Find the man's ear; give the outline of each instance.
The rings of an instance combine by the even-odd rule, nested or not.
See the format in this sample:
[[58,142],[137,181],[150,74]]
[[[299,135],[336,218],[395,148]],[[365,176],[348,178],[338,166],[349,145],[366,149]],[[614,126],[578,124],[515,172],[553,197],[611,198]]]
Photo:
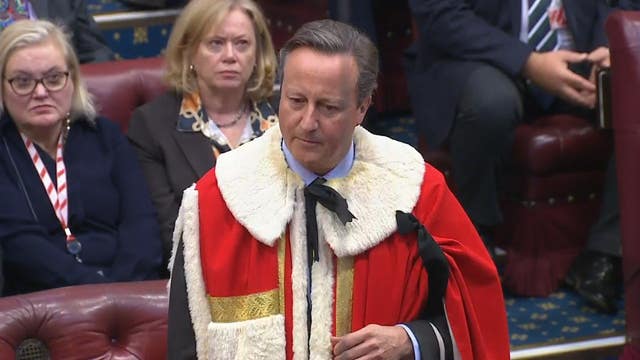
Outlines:
[[358,107],[358,109],[359,115],[357,120],[356,125],[361,125],[364,120],[366,113],[372,102],[372,96],[367,96]]
[[370,106],[372,102],[372,96],[367,96],[360,105],[358,110],[363,114],[365,114]]

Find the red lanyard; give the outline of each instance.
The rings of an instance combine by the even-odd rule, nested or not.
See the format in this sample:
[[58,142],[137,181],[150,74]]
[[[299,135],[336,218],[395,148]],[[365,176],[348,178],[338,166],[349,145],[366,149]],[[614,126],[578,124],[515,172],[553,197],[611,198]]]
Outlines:
[[56,170],[57,186],[54,185],[48,173],[40,156],[31,140],[21,133],[22,138],[35,168],[48,195],[50,202],[59,221],[66,235],[66,243],[68,251],[72,254],[77,256],[81,249],[81,244],[71,232],[68,226],[68,205],[66,168],[63,159],[63,135],[61,134],[58,140],[56,155]]

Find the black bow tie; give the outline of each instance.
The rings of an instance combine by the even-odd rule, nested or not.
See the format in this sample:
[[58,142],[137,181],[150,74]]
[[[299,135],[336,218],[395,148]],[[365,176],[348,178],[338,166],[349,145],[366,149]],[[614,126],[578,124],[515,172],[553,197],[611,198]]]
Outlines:
[[330,187],[325,185],[326,179],[320,177],[316,179],[304,189],[305,201],[306,222],[307,226],[307,236],[309,263],[319,260],[318,251],[318,228],[315,208],[318,202],[328,209],[336,213],[341,222],[346,225],[346,223],[352,221],[355,217],[348,209],[348,205],[346,199],[342,197],[339,193]]

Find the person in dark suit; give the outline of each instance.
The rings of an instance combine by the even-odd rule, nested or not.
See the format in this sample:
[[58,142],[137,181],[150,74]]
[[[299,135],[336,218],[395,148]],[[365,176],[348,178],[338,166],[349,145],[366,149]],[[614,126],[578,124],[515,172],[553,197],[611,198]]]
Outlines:
[[595,74],[598,69],[609,66],[609,53],[603,24],[611,8],[602,0],[410,0],[410,6],[419,31],[415,58],[408,63],[409,83],[413,109],[421,132],[430,148],[437,148],[445,144],[449,147],[453,164],[453,173],[459,199],[490,249],[492,228],[503,220],[497,199],[499,170],[508,153],[514,128],[529,116],[565,112],[588,115],[594,107],[596,97]]
[[167,80],[172,89],[160,97],[136,110],[132,116],[128,136],[136,151],[151,190],[152,198],[157,209],[162,232],[166,265],[170,253],[172,235],[183,191],[213,167],[217,156],[257,137],[278,121],[277,117],[267,100],[272,93],[277,64],[270,35],[263,15],[252,0],[233,1],[229,0],[193,0],[185,8],[177,20],[169,40],[165,58],[167,63]]
[[81,63],[108,61],[115,58],[112,50],[108,47],[86,5],[85,0],[42,0],[14,1],[8,0],[0,3],[0,30],[14,21],[22,18],[35,19],[46,19],[63,26],[72,34],[72,44]]

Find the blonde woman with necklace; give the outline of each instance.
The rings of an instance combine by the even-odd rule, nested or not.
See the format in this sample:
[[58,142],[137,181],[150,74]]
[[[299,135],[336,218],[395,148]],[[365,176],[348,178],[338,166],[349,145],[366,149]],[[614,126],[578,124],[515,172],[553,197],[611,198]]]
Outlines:
[[272,92],[277,64],[270,35],[263,15],[253,0],[192,0],[184,9],[176,22],[169,40],[166,55],[167,73],[165,78],[172,89],[160,97],[136,110],[132,116],[128,136],[135,149],[151,190],[152,199],[158,212],[164,245],[165,265],[170,254],[172,233],[183,191],[213,167],[219,154],[229,151],[259,136],[268,128],[277,123],[277,116],[267,101]]

